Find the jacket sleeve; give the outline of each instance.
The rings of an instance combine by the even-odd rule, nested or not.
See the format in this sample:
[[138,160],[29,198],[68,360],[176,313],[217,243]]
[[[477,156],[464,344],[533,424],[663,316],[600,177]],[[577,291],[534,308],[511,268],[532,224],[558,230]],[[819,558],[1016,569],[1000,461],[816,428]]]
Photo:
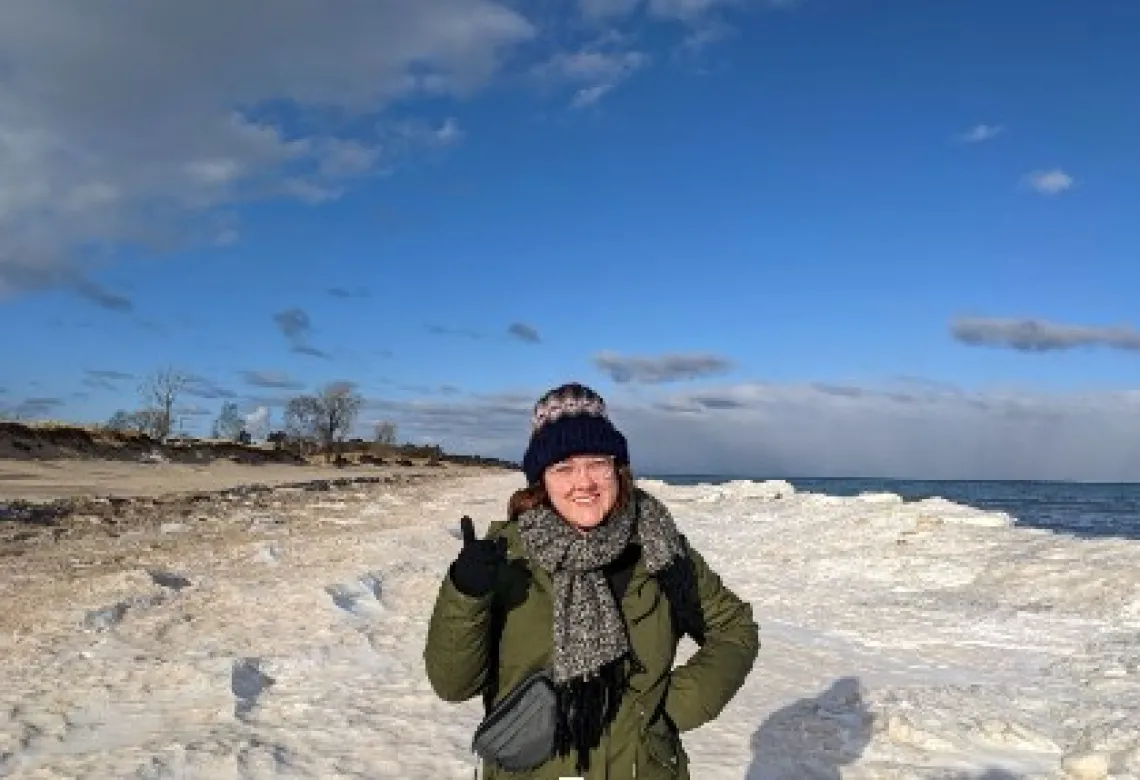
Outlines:
[[[481,693],[489,677],[491,638],[489,634],[493,625],[493,607],[497,594],[497,587],[484,597],[468,596],[456,588],[448,572],[441,584],[429,622],[424,657],[427,676],[433,689],[441,699],[451,702],[463,702]],[[485,538],[493,538],[502,535],[506,522],[499,520],[490,523]]]
[[440,587],[429,623],[424,656],[427,677],[435,693],[446,702],[463,702],[480,693],[488,676],[488,633],[491,623],[491,606],[494,596],[471,597],[456,589],[448,573]]
[[706,641],[687,662],[672,671],[664,705],[666,713],[680,732],[692,730],[716,718],[744,683],[753,666],[759,650],[759,628],[753,617],[752,608],[729,589],[696,551],[686,543],[695,571],[700,603],[706,627]]

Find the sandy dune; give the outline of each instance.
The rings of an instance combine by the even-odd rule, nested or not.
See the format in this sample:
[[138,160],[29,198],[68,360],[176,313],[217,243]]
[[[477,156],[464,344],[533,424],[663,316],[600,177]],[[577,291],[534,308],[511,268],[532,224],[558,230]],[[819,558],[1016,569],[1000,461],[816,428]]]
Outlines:
[[417,474],[432,473],[445,469],[467,468],[445,464],[441,467],[353,466],[343,468],[269,463],[257,465],[236,464],[222,459],[203,465],[155,462],[149,463],[62,459],[40,461],[18,460],[0,460],[0,501],[24,500],[38,501],[94,495],[111,496],[154,496],[173,493],[215,491],[251,483],[272,485],[310,480],[373,476],[389,474]]

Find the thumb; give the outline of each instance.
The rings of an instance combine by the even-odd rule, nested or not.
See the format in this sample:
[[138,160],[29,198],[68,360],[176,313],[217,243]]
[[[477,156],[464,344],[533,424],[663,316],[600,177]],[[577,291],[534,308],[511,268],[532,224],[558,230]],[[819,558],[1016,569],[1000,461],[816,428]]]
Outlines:
[[461,533],[464,546],[468,546],[477,541],[472,519],[468,516],[464,515],[460,522]]

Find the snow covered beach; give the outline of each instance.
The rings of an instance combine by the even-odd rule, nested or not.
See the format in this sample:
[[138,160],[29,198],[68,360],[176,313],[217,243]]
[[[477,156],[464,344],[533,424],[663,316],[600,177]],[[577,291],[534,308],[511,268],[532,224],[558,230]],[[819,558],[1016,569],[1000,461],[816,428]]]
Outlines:
[[[56,572],[17,558],[4,559],[0,582],[5,608],[0,654],[0,777],[197,779],[280,778],[470,778],[469,736],[481,713],[477,701],[457,706],[436,700],[425,678],[421,659],[426,618],[444,569],[458,549],[456,521],[467,512],[482,526],[501,515],[517,474],[483,474],[407,485],[370,485],[321,496],[291,513],[236,513],[224,534],[203,536],[192,527],[138,530],[131,555],[63,582]],[[934,500],[906,504],[889,495],[842,498],[797,493],[782,482],[683,487],[641,483],[669,503],[684,530],[738,593],[753,603],[761,626],[761,655],[745,688],[716,722],[685,737],[694,778],[748,780],[855,778],[1140,778],[1140,544],[1118,540],[1080,540],[1009,525],[1009,518]]]

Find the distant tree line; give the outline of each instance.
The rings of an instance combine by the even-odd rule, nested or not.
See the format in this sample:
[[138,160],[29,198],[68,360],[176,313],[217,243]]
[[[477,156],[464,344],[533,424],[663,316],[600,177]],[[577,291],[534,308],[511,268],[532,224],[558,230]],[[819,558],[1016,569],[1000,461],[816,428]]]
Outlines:
[[[290,398],[285,405],[283,430],[270,431],[265,440],[278,449],[292,449],[303,455],[324,453],[327,459],[339,456],[345,441],[355,425],[364,400],[348,382],[331,382],[312,394],[303,394]],[[105,426],[114,430],[137,432],[165,442],[173,436],[178,399],[191,385],[190,375],[172,368],[166,368],[151,374],[138,388],[142,404],[135,410],[117,410]],[[223,403],[211,429],[211,438],[250,444],[252,436],[236,402],[228,401]],[[380,445],[393,447],[396,443],[397,427],[392,421],[380,421],[374,424],[373,441]]]

